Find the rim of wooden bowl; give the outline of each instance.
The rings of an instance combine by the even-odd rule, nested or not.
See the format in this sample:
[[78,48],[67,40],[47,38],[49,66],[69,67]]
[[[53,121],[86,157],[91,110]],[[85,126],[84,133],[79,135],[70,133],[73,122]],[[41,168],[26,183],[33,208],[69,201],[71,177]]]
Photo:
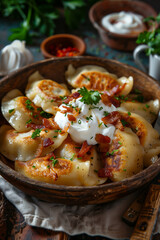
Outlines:
[[[41,182],[27,178],[7,165],[5,162],[6,161],[4,156],[0,155],[0,174],[10,183],[24,192],[31,195],[43,200],[51,202],[57,202],[71,205],[98,204],[109,202],[115,200],[119,197],[126,195],[150,182],[160,171],[160,158],[153,164],[139,173],[131,177],[118,182],[106,183],[101,185],[95,186],[69,186],[52,184]],[[22,73],[27,73],[29,68],[33,73],[36,67],[44,66],[48,64],[55,63],[53,64],[65,62],[67,67],[70,61],[71,62],[77,63],[79,66],[86,65],[83,61],[90,62],[91,65],[96,64],[100,66],[104,66],[108,64],[114,64],[117,66],[128,69],[148,79],[154,87],[160,90],[160,86],[159,83],[149,76],[141,71],[133,67],[115,60],[110,60],[102,58],[96,57],[82,56],[77,57],[49,59],[43,60],[39,62],[34,63],[20,69],[12,73],[0,80],[0,87],[4,89],[4,95],[7,93],[6,84],[9,84],[10,80]],[[29,77],[27,75],[26,79]],[[44,196],[46,193],[46,197]]]

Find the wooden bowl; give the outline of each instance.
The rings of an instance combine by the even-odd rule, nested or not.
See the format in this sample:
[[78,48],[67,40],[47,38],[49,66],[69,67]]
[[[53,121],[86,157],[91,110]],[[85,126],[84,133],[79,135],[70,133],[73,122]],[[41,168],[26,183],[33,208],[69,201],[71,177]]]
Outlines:
[[41,51],[44,58],[50,58],[57,57],[53,54],[51,54],[50,50],[51,46],[55,48],[58,46],[61,46],[63,48],[72,47],[76,48],[79,52],[78,51],[77,56],[80,56],[84,54],[85,52],[86,46],[84,41],[79,37],[75,35],[69,34],[58,34],[51,36],[43,40],[43,41],[40,46]]
[[[158,161],[141,172],[129,178],[119,182],[109,183],[98,186],[87,187],[71,186],[63,186],[45,183],[32,180],[22,175],[14,170],[11,165],[11,161],[9,161],[4,157],[0,155],[0,173],[7,181],[27,194],[38,198],[45,201],[62,203],[67,204],[99,204],[111,201],[119,198],[130,193],[148,183],[160,172],[160,158]],[[71,58],[60,58],[44,60],[22,68],[7,76],[0,81],[0,100],[9,91],[12,89],[17,88],[24,92],[28,78],[32,73],[38,70],[44,77],[58,81],[59,83],[63,83],[65,80],[64,74],[69,64],[73,64],[74,67],[78,67],[84,65],[96,65],[104,67],[110,72],[118,75],[118,77],[123,76],[130,77],[128,76],[133,76],[134,80],[134,86],[143,92],[145,97],[149,96],[152,100],[158,98],[160,101],[160,85],[153,79],[144,73],[137,69],[113,60],[109,60],[95,57],[73,57]],[[5,121],[0,112],[0,125]]]
[[[102,18],[108,14],[123,11],[136,13],[143,16],[145,18],[151,16],[157,16],[157,12],[148,4],[140,1],[122,0],[105,0],[96,3],[90,8],[89,15],[90,20],[93,25],[98,31],[100,36],[104,43],[105,43],[110,47],[119,50],[128,51],[132,51],[137,46],[136,43],[137,36],[133,36],[130,34],[119,34],[108,31],[107,29],[102,26],[101,22]],[[151,26],[146,26],[148,31],[149,29],[150,31]]]

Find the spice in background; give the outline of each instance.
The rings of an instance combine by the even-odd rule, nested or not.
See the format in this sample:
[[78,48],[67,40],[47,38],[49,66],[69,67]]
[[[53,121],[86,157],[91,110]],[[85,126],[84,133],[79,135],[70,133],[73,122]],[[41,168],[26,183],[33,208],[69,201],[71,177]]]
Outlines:
[[76,47],[68,46],[65,47],[60,44],[56,45],[57,46],[53,45],[50,45],[49,48],[49,52],[50,54],[55,56],[58,57],[64,57],[77,56],[79,53],[79,51]]

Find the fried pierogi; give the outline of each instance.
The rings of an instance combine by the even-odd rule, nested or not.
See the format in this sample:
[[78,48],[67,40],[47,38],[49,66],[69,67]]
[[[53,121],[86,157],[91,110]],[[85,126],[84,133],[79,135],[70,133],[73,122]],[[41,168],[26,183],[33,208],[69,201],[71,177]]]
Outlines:
[[128,114],[126,113],[121,114],[124,116],[124,115],[126,116],[126,120],[129,125],[131,128],[136,134],[139,137],[140,143],[143,146],[144,150],[144,166],[147,167],[152,164],[152,160],[159,154],[160,154],[160,143],[159,134],[156,129],[154,129],[152,125],[142,117],[140,115],[133,113],[129,116],[127,116]]
[[104,183],[106,180],[106,178],[99,178],[97,174],[98,170],[102,167],[102,162],[101,162],[97,153],[96,148],[95,146],[92,146],[87,153],[83,154],[80,154],[81,144],[76,143],[68,136],[61,146],[54,151],[55,156],[58,156],[62,158],[69,159],[73,162],[73,164],[77,166],[76,168],[79,169],[78,174],[78,178],[82,179],[81,180],[81,184],[87,186],[96,185]]
[[0,128],[0,151],[4,156],[10,160],[15,161],[15,170],[32,179],[48,183],[73,186],[94,186],[109,182],[116,182],[132,176],[140,172],[157,160],[160,153],[160,141],[159,134],[152,126],[158,116],[160,105],[158,99],[147,101],[133,87],[133,76],[123,76],[119,77],[114,74],[110,73],[103,67],[91,65],[81,66],[76,69],[70,64],[65,74],[67,82],[75,89],[70,93],[66,86],[49,79],[46,79],[38,72],[33,73],[29,78],[25,96],[17,89],[11,91],[3,98],[1,108],[3,115],[10,125],[2,125]]
[[149,123],[153,123],[157,118],[160,106],[159,101],[158,99],[154,100],[151,100],[144,103],[132,101],[125,101],[121,103],[120,108],[121,108],[129,112],[138,114],[139,115],[146,119]]
[[65,86],[65,85],[58,84],[58,83],[52,80],[48,79],[39,80],[35,80],[35,78],[31,78],[29,82],[28,80],[28,84],[25,91],[26,95],[36,106],[40,107],[45,111],[52,114],[55,114],[58,109],[58,105],[62,102],[63,97],[68,96],[70,92],[69,91]]
[[58,130],[45,129],[41,129],[31,130],[27,132],[20,133],[14,130],[11,126],[7,125],[2,125],[0,129],[0,136],[1,134],[0,143],[0,152],[6,157],[10,160],[16,161],[14,160],[26,161],[30,160],[36,157],[44,156],[49,153],[53,152],[56,148],[60,146],[67,136],[69,134],[65,133],[61,133],[60,134]]
[[75,88],[79,88],[86,87],[87,89],[91,89],[96,90],[103,92],[105,91],[109,91],[110,95],[114,95],[115,93],[119,93],[119,95],[127,95],[131,90],[133,86],[133,79],[131,76],[127,78],[128,77],[123,77],[119,78],[115,75],[110,73],[105,69],[97,66],[91,65],[83,66],[76,69],[71,65],[69,65],[68,69],[65,74],[68,82],[71,86]]
[[5,96],[2,100],[1,109],[2,113],[5,118],[15,130],[21,132],[25,132],[32,129],[27,125],[28,123],[41,124],[42,122],[42,118],[41,114],[42,110],[40,107],[40,109],[25,96],[19,91],[20,90],[15,89],[6,94]]
[[90,149],[89,154],[85,154],[83,157],[79,158],[77,157],[79,151],[80,145],[75,143],[68,137],[58,149],[54,153],[54,157],[50,155],[42,158],[36,158],[32,160],[25,162],[15,161],[15,169],[22,173],[26,176],[39,181],[43,181],[49,183],[53,183],[61,185],[84,186],[91,186],[99,184],[105,182],[107,178],[99,178],[96,172],[100,167],[101,163],[98,159],[97,153],[94,146]]
[[129,128],[125,128],[125,130],[121,132],[118,128],[115,132],[115,135],[111,145],[105,155],[105,168],[100,170],[100,172],[104,171],[103,175],[105,175],[105,170],[106,172],[106,176],[108,175],[112,181],[120,181],[124,179],[134,175],[139,172],[143,170],[143,160],[144,150],[136,134]]

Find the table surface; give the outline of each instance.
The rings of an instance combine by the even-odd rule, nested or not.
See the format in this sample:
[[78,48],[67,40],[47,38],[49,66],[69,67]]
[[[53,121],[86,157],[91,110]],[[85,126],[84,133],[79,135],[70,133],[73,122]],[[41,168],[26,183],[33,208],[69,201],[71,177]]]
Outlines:
[[[0,240],[8,239],[39,240],[37,239],[44,240],[92,240],[90,239],[99,240],[106,240],[109,238],[99,237],[91,237],[86,235],[72,236],[68,236],[63,233],[59,233],[44,229],[32,227],[26,224],[23,217],[19,211],[6,199],[2,191],[0,191]],[[85,40],[86,46],[86,51],[85,55],[89,55],[101,57],[109,59],[114,59],[123,63],[129,64],[134,67],[137,67],[133,59],[133,52],[127,52],[117,51],[108,47],[102,41],[99,36],[97,32],[93,27],[88,20],[86,24],[75,30],[71,32],[65,29],[64,28],[63,23],[60,23],[61,27],[59,29],[56,33],[71,33],[79,36]],[[0,49],[10,43],[8,40],[11,28],[17,26],[18,23],[5,19],[1,19],[0,24]],[[32,44],[26,47],[32,52],[34,58],[34,62],[39,61],[44,59],[40,51],[40,44],[43,39],[36,39]],[[158,234],[154,236],[151,239],[156,240],[160,239],[160,234]],[[154,6],[160,7],[158,3],[159,0],[153,2]],[[144,63],[147,67],[147,57],[144,61]],[[150,0],[144,2],[149,2],[151,5]]]

